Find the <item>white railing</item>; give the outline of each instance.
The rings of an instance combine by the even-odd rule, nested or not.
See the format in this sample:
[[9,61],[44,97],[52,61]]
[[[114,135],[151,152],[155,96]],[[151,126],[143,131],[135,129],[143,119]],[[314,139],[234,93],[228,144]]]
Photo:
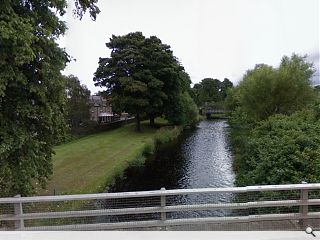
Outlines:
[[[319,220],[320,227],[320,184],[295,184],[291,185],[275,185],[240,187],[166,190],[164,189],[153,191],[69,195],[24,197],[0,198],[0,229],[11,230],[101,230],[124,229],[177,226],[199,224],[245,223],[267,221],[288,221],[299,220],[302,225],[308,224],[308,220],[313,219]],[[171,202],[172,196],[190,196],[198,195],[207,196],[208,202],[194,202],[184,204]],[[196,212],[208,211],[205,217],[171,217],[168,215],[177,212]],[[216,194],[232,194],[231,202],[210,201],[210,197]],[[209,214],[222,209],[236,212],[221,217]],[[246,215],[242,214],[236,215],[239,210],[246,210]],[[51,224],[52,219],[59,220]],[[82,220],[92,218],[89,222]],[[80,222],[73,219],[82,219]],[[252,197],[257,200],[251,201]],[[140,218],[133,217],[140,216]]]

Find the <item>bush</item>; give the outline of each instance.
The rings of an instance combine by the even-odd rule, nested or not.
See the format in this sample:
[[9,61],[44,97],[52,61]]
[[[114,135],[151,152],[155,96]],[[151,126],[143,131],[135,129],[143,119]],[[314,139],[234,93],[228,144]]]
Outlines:
[[144,165],[146,158],[142,153],[141,155],[139,155],[131,162],[130,163],[130,167],[140,167],[144,166]]
[[316,118],[316,114],[312,111],[301,111],[290,116],[280,115],[276,115],[271,117],[265,121],[261,122],[252,132],[248,138],[245,148],[241,157],[242,165],[242,170],[238,173],[237,180],[237,185],[243,186],[248,185],[278,184],[301,183],[301,181],[312,182],[320,182],[320,121]]
[[191,97],[190,96],[186,91],[185,93],[181,94],[179,98],[177,98],[174,102],[170,103],[173,104],[168,109],[170,110],[166,112],[166,118],[171,124],[176,125],[181,125],[185,127],[195,125],[198,121],[199,112],[198,108]]
[[171,127],[173,126],[169,126],[167,127],[163,127],[158,130],[157,131],[155,137],[155,144],[158,145],[170,142],[177,138],[181,133],[183,129],[181,126],[177,126]]
[[143,150],[143,153],[141,153],[145,156],[149,156],[153,154],[155,150],[155,145],[153,141],[152,143],[146,144]]

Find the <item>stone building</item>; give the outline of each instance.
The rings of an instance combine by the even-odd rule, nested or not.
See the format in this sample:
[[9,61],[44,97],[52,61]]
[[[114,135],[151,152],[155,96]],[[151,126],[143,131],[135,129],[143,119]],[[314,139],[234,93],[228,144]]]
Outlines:
[[108,103],[106,99],[101,96],[96,95],[92,95],[89,100],[90,102],[90,119],[93,121],[101,123],[108,123],[114,121],[114,115],[112,111],[112,106]]

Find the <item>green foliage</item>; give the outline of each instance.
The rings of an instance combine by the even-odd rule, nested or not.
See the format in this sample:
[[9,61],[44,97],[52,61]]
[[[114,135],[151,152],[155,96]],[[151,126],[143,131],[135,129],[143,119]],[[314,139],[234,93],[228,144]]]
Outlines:
[[[33,0],[17,1],[0,1],[0,196],[11,196],[17,194],[27,195],[32,193],[34,183],[43,186],[52,172],[51,158],[53,145],[60,141],[65,132],[64,111],[65,98],[64,94],[65,84],[61,72],[65,66],[68,56],[64,50],[59,48],[55,40],[65,33],[66,27],[65,23],[59,20],[59,16],[63,15],[67,6],[66,1],[37,1]],[[82,9],[82,13],[96,5],[95,0],[77,1],[79,10]],[[84,4],[88,7],[83,8]]]
[[303,109],[315,100],[315,95],[310,83],[310,79],[314,71],[311,64],[306,62],[305,58],[294,54],[291,58],[284,56],[278,68],[273,68],[264,64],[257,65],[253,70],[249,70],[235,90],[231,91],[230,97],[227,101],[229,108],[233,109],[240,107],[241,111],[245,112],[249,119],[253,121],[258,121],[267,119],[270,116],[274,114],[290,114],[296,111]]
[[225,107],[229,110],[234,110],[242,105],[241,104],[240,100],[241,98],[241,88],[237,87],[234,88],[229,88],[227,91],[227,96],[225,100]]
[[75,4],[75,8],[73,11],[74,15],[79,18],[82,19],[83,15],[88,11],[92,19],[92,20],[96,20],[97,15],[100,13],[100,9],[97,6],[98,0],[74,0]]
[[155,136],[154,139],[156,145],[159,145],[170,142],[177,138],[181,133],[183,130],[184,129],[180,126],[176,126],[172,127],[173,126],[169,126],[167,127],[163,127],[158,130],[157,131]]
[[205,105],[206,103],[210,103],[223,102],[227,96],[228,89],[233,88],[233,84],[232,83],[229,79],[225,78],[222,82],[220,80],[216,79],[209,78],[205,78],[199,83],[195,84],[193,88],[192,89],[192,96],[197,105],[201,107]]
[[240,185],[265,184],[274,184],[301,183],[301,181],[312,182],[320,182],[320,122],[315,116],[314,111],[301,111],[290,116],[280,115],[271,116],[268,120],[262,122],[253,130],[248,139],[246,147],[243,152],[242,159],[245,163],[243,167],[242,172],[238,178],[237,183]]
[[146,159],[145,155],[143,154],[140,155],[140,154],[129,163],[129,167],[136,167],[140,168],[140,167],[144,166]]
[[168,96],[169,96],[168,100],[165,105],[164,114],[166,118],[171,124],[175,125],[190,126],[195,124],[198,120],[199,111],[197,106],[193,100],[190,95],[191,91],[190,86],[191,81],[189,75],[184,72],[180,72],[179,77],[180,86],[180,90],[171,92]]
[[187,92],[184,93],[179,95],[175,97],[174,101],[171,102],[166,111],[166,117],[170,123],[175,125],[190,126],[195,124],[198,120],[198,109],[194,102],[190,96]]
[[80,133],[82,128],[88,127],[91,123],[90,122],[90,117],[89,108],[90,110],[89,102],[90,92],[85,85],[81,85],[79,79],[72,75],[68,75],[70,76],[65,77],[66,83],[66,109],[67,115],[66,117],[68,122],[71,129],[71,133],[75,135],[79,135],[78,132]]
[[[184,101],[191,101],[185,97],[185,92],[189,92],[191,80],[189,76],[184,71],[182,67],[172,53],[169,46],[161,42],[161,40],[154,36],[146,39],[140,31],[122,36],[113,36],[106,45],[112,50],[110,58],[99,58],[99,65],[94,78],[96,85],[106,87],[106,93],[115,107],[131,114],[136,115],[137,121],[137,128],[139,131],[139,117],[145,113],[150,119],[151,124],[155,117],[165,115],[170,122],[184,122],[182,121],[176,121],[175,118],[184,118],[184,116],[175,116],[181,114],[181,111],[172,111],[171,106],[177,102],[176,110],[185,107]],[[187,109],[182,109],[182,111],[191,112]]]
[[[112,36],[109,43],[105,45],[112,50],[110,58],[99,58],[99,65],[94,78],[96,85],[103,86],[107,88],[106,92],[110,97],[112,103],[117,108],[137,116],[137,127],[139,131],[140,124],[139,115],[145,113],[149,104],[148,99],[149,88],[157,89],[161,89],[163,84],[154,77],[149,69],[145,67],[147,60],[142,49],[145,49],[146,41],[145,37],[140,32],[130,33],[124,36]],[[149,95],[150,99],[157,100],[158,93],[153,92],[155,95]],[[160,103],[156,102],[155,105]]]
[[245,112],[239,107],[238,107],[232,111],[230,115],[230,117],[231,117],[229,121],[230,125],[234,128],[247,129],[253,128],[255,125],[255,124],[252,118]]
[[153,154],[155,150],[155,144],[153,143],[149,143],[151,144],[146,144],[144,147],[142,155],[145,156],[149,156]]
[[291,58],[284,56],[278,69],[263,64],[257,65],[253,70],[249,70],[236,88],[230,90],[226,100],[227,107],[232,110],[230,123],[232,127],[231,142],[235,156],[234,167],[237,172],[236,184],[242,186],[249,185],[272,184],[301,183],[301,181],[316,182],[320,181],[320,138],[319,105],[316,92],[310,85],[310,79],[314,71],[312,65],[306,62],[304,57],[293,54]]

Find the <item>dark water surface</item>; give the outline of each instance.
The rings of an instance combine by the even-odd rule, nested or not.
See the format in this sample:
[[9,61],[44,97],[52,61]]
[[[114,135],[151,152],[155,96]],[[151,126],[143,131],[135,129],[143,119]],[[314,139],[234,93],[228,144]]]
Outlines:
[[114,192],[132,191],[155,190],[165,187],[167,189],[203,188],[212,187],[230,187],[234,186],[235,175],[232,168],[232,154],[228,142],[229,132],[227,120],[208,120],[200,122],[196,129],[187,131],[178,140],[159,149],[155,155],[146,161],[145,166],[137,168],[132,168],[126,171],[124,178],[116,183],[112,190]]
[[[131,168],[126,171],[123,178],[118,180],[108,192],[144,191],[145,190],[157,190],[163,187],[167,189],[181,189],[219,187],[230,187],[234,186],[235,175],[232,168],[232,153],[228,142],[229,132],[229,126],[226,120],[207,120],[199,123],[196,129],[190,130],[184,133],[179,139],[174,142],[160,148],[155,155],[146,161],[145,166]],[[168,199],[169,204],[186,204],[205,203],[232,202],[233,195],[225,193],[223,194],[200,194],[194,195],[174,196]],[[202,216],[213,215],[218,216],[225,215],[229,215],[227,211],[223,210],[209,211],[200,211],[194,214]]]

